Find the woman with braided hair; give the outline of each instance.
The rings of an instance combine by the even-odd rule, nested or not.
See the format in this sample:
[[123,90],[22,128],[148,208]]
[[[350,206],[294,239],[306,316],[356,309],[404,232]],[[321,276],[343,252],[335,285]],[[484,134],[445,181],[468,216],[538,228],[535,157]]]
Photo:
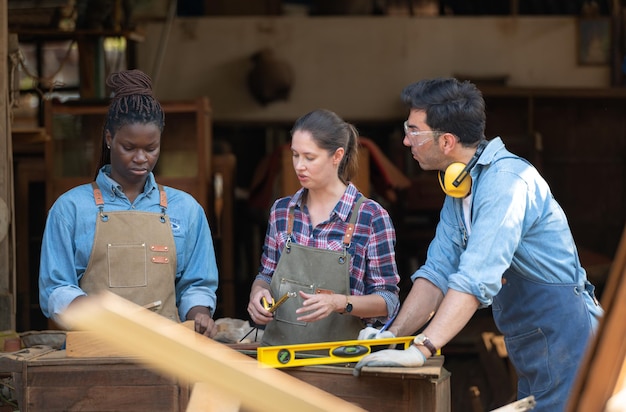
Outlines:
[[152,172],[159,158],[161,136],[164,126],[164,112],[152,92],[151,78],[139,70],[129,70],[112,74],[106,81],[113,93],[103,131],[101,158],[94,182],[78,186],[61,195],[49,210],[43,237],[39,280],[40,304],[44,315],[58,322],[59,317],[68,306],[90,294],[108,290],[175,321],[194,320],[196,331],[210,337],[216,333],[212,316],[216,307],[218,275],[210,229],[203,208],[190,194],[157,184]]

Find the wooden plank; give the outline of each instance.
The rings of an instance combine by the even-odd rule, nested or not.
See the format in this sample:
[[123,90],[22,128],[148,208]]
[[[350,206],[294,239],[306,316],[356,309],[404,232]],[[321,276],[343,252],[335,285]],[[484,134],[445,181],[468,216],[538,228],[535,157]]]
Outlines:
[[0,225],[4,230],[0,229],[0,271],[0,330],[16,330],[15,317],[16,310],[15,289],[15,237],[14,208],[13,167],[13,159],[11,134],[9,86],[14,86],[8,84],[9,74],[9,54],[17,49],[17,39],[16,35],[8,36],[7,23],[7,0],[0,0],[0,59],[3,63],[0,67],[0,88],[2,95],[0,99]]
[[596,338],[590,344],[569,399],[567,412],[603,412],[610,398],[622,389],[624,369],[626,364],[626,321],[626,275],[626,228],[625,226],[616,254],[602,299],[602,304],[605,311],[605,316],[601,321]]
[[192,393],[185,412],[235,412],[240,410],[240,402],[232,398],[227,397],[218,389],[205,382],[198,382],[194,384]]
[[245,410],[256,411],[268,410],[309,412],[328,411],[363,411],[363,409],[277,370],[260,366],[256,361],[226,346],[194,332],[161,316],[146,310],[109,292],[89,297],[71,306],[63,315],[63,321],[74,329],[85,330],[96,332],[111,345],[127,351],[163,373],[190,383],[205,382],[221,390],[225,396],[239,400]]
[[97,334],[89,331],[69,331],[66,335],[66,356],[72,358],[95,357],[111,357],[128,356],[128,352],[115,346],[110,345]]
[[[120,357],[129,356],[129,352],[114,345],[110,345],[106,340],[101,338],[99,334],[89,331],[68,331],[66,334],[66,357],[71,358],[109,357]],[[194,330],[194,321],[187,321],[181,324],[186,328]]]

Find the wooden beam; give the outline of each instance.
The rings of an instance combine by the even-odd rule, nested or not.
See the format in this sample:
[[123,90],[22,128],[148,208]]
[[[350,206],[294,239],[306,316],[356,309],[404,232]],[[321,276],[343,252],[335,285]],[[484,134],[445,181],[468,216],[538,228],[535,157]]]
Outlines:
[[165,374],[173,376],[190,384],[198,382],[206,383],[219,390],[228,398],[240,401],[243,409],[253,411],[297,411],[301,412],[342,411],[364,411],[361,408],[275,369],[264,367],[255,360],[232,349],[225,345],[198,334],[191,330],[109,292],[105,292],[85,299],[71,306],[63,315],[64,323],[75,329],[92,331],[113,346],[126,352]]
[[240,402],[232,398],[227,397],[217,388],[205,382],[198,382],[194,384],[190,399],[185,412],[237,412],[240,408]]
[[[128,356],[128,352],[115,346],[110,345],[109,343],[101,338],[99,334],[89,331],[67,331],[65,344],[66,356],[69,358],[100,358],[121,357]],[[190,330],[194,330],[194,320],[186,321],[181,324]]]
[[[9,43],[7,13],[7,0],[0,0],[0,61],[4,62],[0,66],[0,88],[2,95],[0,99],[0,215],[0,222],[5,228],[0,239],[0,330],[15,330],[15,316],[16,312],[15,295],[15,242],[13,172],[13,161],[10,117],[11,109],[10,105],[8,80],[9,76],[8,51]],[[12,45],[18,45],[15,37]]]
[[567,412],[604,412],[609,399],[623,389],[625,377],[626,363],[626,323],[624,319],[626,315],[626,226],[616,253],[602,298],[602,304],[605,314],[599,325],[597,336],[590,344],[580,369],[568,403]]

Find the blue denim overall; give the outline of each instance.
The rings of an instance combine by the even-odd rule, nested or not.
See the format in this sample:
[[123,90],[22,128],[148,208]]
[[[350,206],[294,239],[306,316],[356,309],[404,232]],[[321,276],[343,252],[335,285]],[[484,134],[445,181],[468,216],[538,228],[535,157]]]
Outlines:
[[601,311],[594,296],[594,287],[588,282],[583,286],[572,284],[555,284],[541,283],[523,278],[511,270],[504,272],[502,290],[494,297],[492,307],[494,319],[497,327],[504,335],[508,356],[518,375],[518,400],[533,394],[537,403],[534,412],[555,412],[564,411],[579,367],[584,356],[587,345],[594,332],[597,322],[588,305],[590,301]]

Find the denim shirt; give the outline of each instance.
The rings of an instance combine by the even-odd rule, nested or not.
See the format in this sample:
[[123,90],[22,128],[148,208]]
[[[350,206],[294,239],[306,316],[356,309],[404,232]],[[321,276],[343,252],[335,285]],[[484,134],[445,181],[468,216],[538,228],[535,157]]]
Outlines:
[[[446,196],[434,238],[429,246],[426,263],[413,274],[411,279],[424,278],[433,283],[445,294],[449,288],[476,296],[482,307],[489,306],[502,285],[502,274],[509,269],[525,279],[545,284],[571,283],[584,287],[586,283],[586,273],[580,263],[577,250],[564,212],[554,198],[547,183],[530,163],[506,150],[501,138],[497,137],[490,141],[470,174],[472,179],[471,236],[464,222],[462,200]],[[590,296],[587,303],[589,307],[595,306]]]
[[[49,211],[42,241],[39,281],[40,305],[45,316],[56,318],[77,297],[86,295],[78,286],[88,264],[94,240],[98,212],[91,184],[85,184],[71,189],[59,197]],[[168,203],[167,214],[170,219],[176,249],[177,263],[175,286],[176,302],[180,319],[185,320],[186,313],[194,306],[210,307],[212,314],[216,307],[216,292],[218,284],[218,274],[210,228],[203,208],[190,194],[165,186]],[[158,186],[152,173],[149,177],[143,191],[132,204],[115,181],[110,178],[110,166],[106,165],[99,171],[96,181],[103,195],[105,211],[120,211],[133,210],[160,213]]]

